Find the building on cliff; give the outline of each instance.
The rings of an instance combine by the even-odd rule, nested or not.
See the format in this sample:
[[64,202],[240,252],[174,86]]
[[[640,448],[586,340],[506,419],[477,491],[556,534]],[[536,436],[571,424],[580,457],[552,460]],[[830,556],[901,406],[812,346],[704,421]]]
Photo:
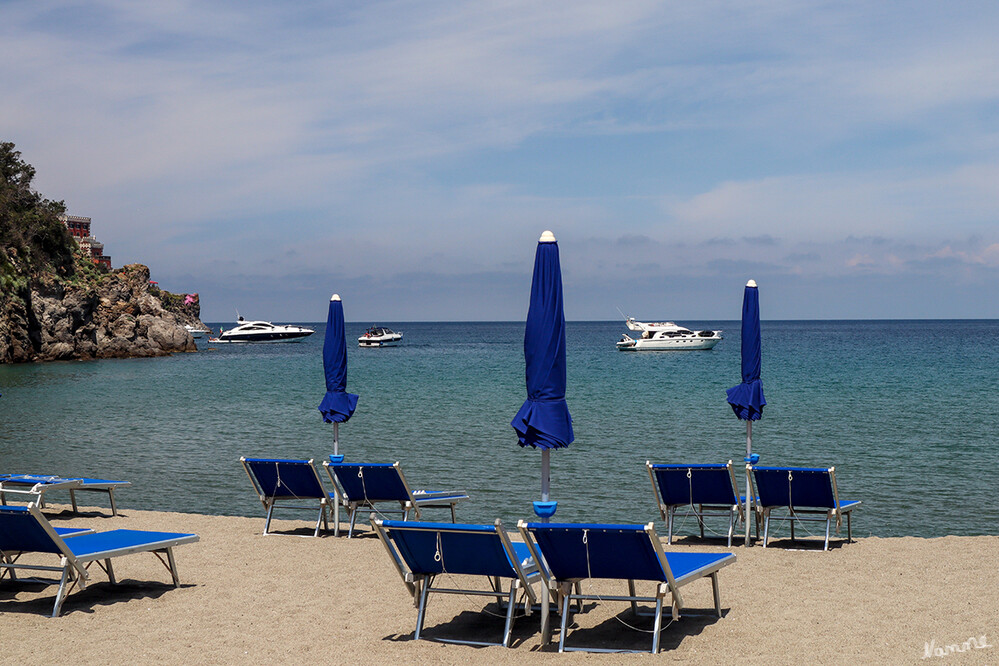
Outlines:
[[111,268],[111,257],[104,254],[104,244],[96,240],[91,234],[91,218],[87,217],[68,215],[62,215],[60,218],[64,223],[83,251],[89,253],[95,263],[103,265],[109,269]]

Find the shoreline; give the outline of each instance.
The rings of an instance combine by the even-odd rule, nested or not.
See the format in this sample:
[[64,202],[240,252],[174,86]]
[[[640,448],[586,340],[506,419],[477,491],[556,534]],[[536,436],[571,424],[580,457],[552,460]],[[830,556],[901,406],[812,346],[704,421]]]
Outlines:
[[[4,581],[0,585],[0,626],[7,660],[60,660],[72,652],[74,660],[114,663],[137,660],[170,663],[227,663],[250,659],[267,663],[300,658],[337,663],[392,660],[403,663],[522,663],[524,659],[552,661],[648,659],[637,655],[559,654],[554,644],[541,651],[537,613],[514,622],[513,648],[481,648],[411,639],[417,611],[379,541],[367,532],[355,539],[293,536],[312,532],[309,519],[274,519],[270,536],[261,535],[264,519],[123,509],[112,519],[104,508],[81,507],[81,516],[72,518],[67,505],[50,504],[45,511],[55,526],[87,526],[100,532],[120,528],[198,533],[201,541],[174,549],[182,587],[169,585],[169,574],[150,553],[114,559],[120,586],[109,586],[103,572],[93,567],[87,590],[70,592],[60,618],[48,618],[57,588]],[[912,663],[939,649],[961,664],[993,662],[999,658],[998,536],[950,537],[863,537],[849,544],[834,540],[829,550],[788,550],[783,545],[726,548],[685,538],[674,540],[673,551],[735,552],[737,561],[719,573],[723,618],[686,615],[663,630],[659,658],[697,663],[796,662],[804,655],[814,663],[876,662]],[[647,631],[634,631],[626,625],[648,628],[649,620],[635,620],[626,603],[592,602],[576,618],[578,643],[647,651],[652,641]],[[431,597],[425,635],[493,639],[501,633],[502,619],[481,612],[484,601],[476,596]],[[686,606],[692,611],[712,608],[710,584],[705,580],[682,587]],[[599,594],[621,594],[619,583],[590,581],[583,585]]]

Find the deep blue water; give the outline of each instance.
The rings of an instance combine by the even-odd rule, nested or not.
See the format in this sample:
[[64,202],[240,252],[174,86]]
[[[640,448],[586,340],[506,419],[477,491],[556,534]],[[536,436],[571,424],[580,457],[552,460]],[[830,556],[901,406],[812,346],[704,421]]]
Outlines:
[[[854,520],[855,535],[999,534],[997,425],[999,418],[999,321],[903,321],[763,321],[763,383],[768,402],[763,419],[754,425],[754,449],[767,465],[836,466],[840,497],[864,501]],[[321,358],[323,323],[315,335],[297,344],[223,346],[166,358],[0,366],[0,470],[127,479],[134,485],[118,494],[121,507],[234,515],[263,515],[238,459],[242,455],[325,459],[332,450],[332,431],[315,409],[325,392]],[[341,429],[341,452],[353,461],[400,462],[413,487],[468,490],[473,499],[458,510],[463,521],[531,518],[530,502],[540,496],[540,452],[518,447],[509,423],[525,398],[522,349],[523,323],[382,323],[406,333],[402,347],[364,350],[350,344],[348,390],[361,396],[356,414]],[[569,322],[568,327],[568,404],[574,420],[576,443],[552,454],[552,496],[559,501],[558,520],[659,522],[644,462],[741,462],[745,452],[745,428],[725,402],[725,389],[739,382],[739,322],[684,321],[690,328],[724,328],[725,339],[712,351],[620,353],[613,346],[625,329],[621,322]],[[346,325],[351,340],[362,333],[368,322]]]

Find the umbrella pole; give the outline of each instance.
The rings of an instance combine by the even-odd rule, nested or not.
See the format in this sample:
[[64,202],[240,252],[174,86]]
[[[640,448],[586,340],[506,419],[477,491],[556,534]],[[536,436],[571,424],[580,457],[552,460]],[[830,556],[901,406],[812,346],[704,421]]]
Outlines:
[[[334,492],[334,536],[339,537],[339,504],[340,504],[338,492],[335,487]],[[338,455],[338,422],[334,422],[333,425],[333,441],[334,455]]]
[[[541,485],[541,502],[548,502],[550,493],[550,450],[546,448],[542,450],[542,462]],[[549,517],[542,517],[542,523],[549,523]]]
[[752,420],[746,420],[747,432],[746,467],[746,489],[745,512],[745,540],[744,545],[748,547],[750,544],[750,509],[752,489],[750,466],[750,462],[752,450]]

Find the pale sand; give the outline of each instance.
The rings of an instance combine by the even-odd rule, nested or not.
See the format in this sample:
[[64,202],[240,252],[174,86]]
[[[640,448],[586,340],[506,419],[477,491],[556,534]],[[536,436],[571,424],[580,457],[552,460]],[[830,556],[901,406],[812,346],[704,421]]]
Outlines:
[[[84,525],[101,531],[119,528],[196,532],[201,542],[175,549],[183,588],[171,587],[168,573],[150,553],[117,558],[115,568],[122,585],[111,587],[101,571],[93,570],[91,586],[69,595],[61,618],[49,619],[56,588],[0,582],[0,663],[367,663],[574,663],[580,661],[681,660],[693,663],[914,663],[922,660],[927,642],[942,646],[984,636],[991,647],[928,660],[921,663],[999,663],[999,537],[865,538],[824,552],[734,547],[738,562],[720,572],[723,618],[684,617],[664,631],[660,655],[557,654],[553,646],[539,652],[538,614],[516,621],[513,648],[478,648],[411,639],[417,616],[411,600],[377,538],[304,538],[286,535],[262,535],[263,518],[224,517],[126,510],[117,518],[94,514],[72,518],[58,504],[47,509],[57,526]],[[480,614],[483,598],[438,596],[432,599],[426,626],[428,635],[500,637],[502,619]],[[648,649],[651,635],[629,631],[619,620],[635,624],[625,603],[594,603],[576,617],[580,630],[569,635],[579,642]],[[710,584],[705,579],[682,588],[688,608],[711,608]],[[624,584],[587,584],[587,591],[624,594]],[[726,552],[716,545],[687,542],[672,548]],[[306,531],[304,521],[275,521],[275,529]]]

